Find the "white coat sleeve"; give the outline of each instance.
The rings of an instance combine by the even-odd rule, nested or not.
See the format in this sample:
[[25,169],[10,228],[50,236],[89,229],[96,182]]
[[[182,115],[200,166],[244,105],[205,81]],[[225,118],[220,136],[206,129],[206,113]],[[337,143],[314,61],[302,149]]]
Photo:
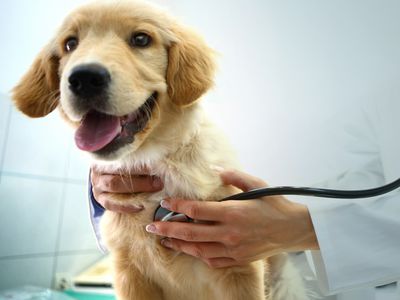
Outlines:
[[347,201],[329,200],[322,204],[314,202],[308,205],[320,247],[320,251],[312,251],[312,255],[316,272],[322,291],[327,294],[333,294],[343,291],[365,286],[377,286],[399,280],[400,276],[400,194],[398,193],[370,200]]
[[[326,294],[334,294],[348,290],[366,286],[378,286],[400,280],[400,191],[395,191],[389,194],[371,199],[351,200],[329,199],[308,199],[304,203],[308,206],[319,244],[320,251],[312,251],[312,257],[316,272],[322,291]],[[375,132],[369,127],[371,122],[364,114],[354,127],[347,127],[352,135],[352,140],[349,147],[350,152],[363,162],[357,168],[347,171],[337,178],[326,183],[324,187],[350,189],[370,188],[381,185],[388,181],[382,166],[381,148],[376,137],[363,135],[357,128],[364,128],[368,134]]]

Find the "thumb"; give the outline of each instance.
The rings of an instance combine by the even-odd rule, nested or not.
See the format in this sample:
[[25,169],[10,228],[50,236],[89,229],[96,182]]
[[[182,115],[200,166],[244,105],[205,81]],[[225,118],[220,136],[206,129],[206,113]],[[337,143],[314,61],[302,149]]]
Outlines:
[[222,170],[220,171],[220,175],[222,182],[226,185],[232,185],[240,189],[245,192],[253,189],[265,187],[267,186],[267,183],[260,179],[244,172],[239,171],[234,169],[229,169],[231,170]]

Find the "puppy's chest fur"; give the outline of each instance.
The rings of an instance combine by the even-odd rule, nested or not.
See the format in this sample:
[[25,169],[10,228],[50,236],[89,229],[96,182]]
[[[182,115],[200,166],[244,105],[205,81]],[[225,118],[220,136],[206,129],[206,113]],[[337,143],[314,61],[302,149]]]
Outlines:
[[191,119],[191,124],[183,122],[177,122],[168,128],[164,128],[161,136],[149,139],[136,151],[120,160],[102,165],[106,171],[145,169],[149,174],[159,177],[163,183],[163,189],[155,193],[136,193],[129,195],[111,195],[112,200],[120,203],[144,205],[144,211],[131,215],[128,219],[137,226],[145,226],[153,220],[153,215],[161,200],[170,197],[210,201],[218,200],[237,191],[233,186],[223,186],[218,173],[214,168],[215,166],[224,167],[237,167],[236,159],[229,144],[218,129],[204,115],[202,109],[199,107],[192,110],[192,118],[186,116],[186,119]]
[[[179,134],[182,138],[180,142],[171,131],[171,141],[175,144],[147,146],[143,144],[143,150],[115,164],[120,168],[129,169],[136,166],[145,166],[151,174],[160,177],[164,184],[163,190],[156,193],[143,193],[126,196],[114,196],[114,201],[144,205],[145,209],[139,213],[130,215],[110,212],[106,212],[101,225],[106,245],[113,255],[125,257],[135,271],[140,273],[149,280],[156,282],[158,286],[162,286],[163,293],[169,293],[174,300],[184,296],[190,298],[194,288],[201,289],[197,294],[214,298],[216,292],[209,288],[210,278],[216,275],[219,271],[212,271],[201,261],[192,257],[166,249],[160,245],[160,238],[145,231],[145,226],[152,222],[154,213],[161,199],[168,197],[178,197],[211,201],[219,200],[228,195],[233,194],[238,191],[230,186],[223,186],[219,177],[213,166],[231,167],[237,164],[229,146],[216,128],[206,118],[202,118],[197,126],[182,128]],[[158,147],[158,151],[154,152],[154,147]],[[119,262],[115,262],[117,269]]]

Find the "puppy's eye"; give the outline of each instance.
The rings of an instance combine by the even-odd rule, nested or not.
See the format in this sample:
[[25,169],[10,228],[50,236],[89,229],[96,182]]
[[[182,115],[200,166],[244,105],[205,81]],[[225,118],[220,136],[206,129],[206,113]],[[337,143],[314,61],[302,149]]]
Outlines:
[[77,48],[78,44],[78,39],[75,37],[72,37],[68,38],[65,42],[65,46],[64,44],[65,49],[67,52],[71,52]]
[[139,33],[135,33],[131,36],[130,45],[134,47],[146,47],[150,45],[152,40],[152,39],[148,34],[141,32],[137,32]]

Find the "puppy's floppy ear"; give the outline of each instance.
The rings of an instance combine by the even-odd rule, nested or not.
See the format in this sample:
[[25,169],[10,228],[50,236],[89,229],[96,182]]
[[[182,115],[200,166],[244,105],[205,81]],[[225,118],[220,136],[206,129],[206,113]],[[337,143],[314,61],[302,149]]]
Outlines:
[[169,50],[168,59],[168,68],[166,77],[168,86],[168,93],[171,100],[176,104],[180,106],[184,106],[189,105],[194,102],[213,85],[213,78],[215,69],[214,56],[214,51],[208,47],[202,38],[196,34],[188,30],[181,28],[176,28],[173,30],[176,40],[172,44]]
[[17,86],[15,86],[12,92],[12,97],[18,109],[30,117],[42,117],[48,114],[57,107],[59,98],[59,77],[58,73],[59,63],[59,58],[52,49],[51,45],[48,45],[41,51],[26,74],[22,78]]

